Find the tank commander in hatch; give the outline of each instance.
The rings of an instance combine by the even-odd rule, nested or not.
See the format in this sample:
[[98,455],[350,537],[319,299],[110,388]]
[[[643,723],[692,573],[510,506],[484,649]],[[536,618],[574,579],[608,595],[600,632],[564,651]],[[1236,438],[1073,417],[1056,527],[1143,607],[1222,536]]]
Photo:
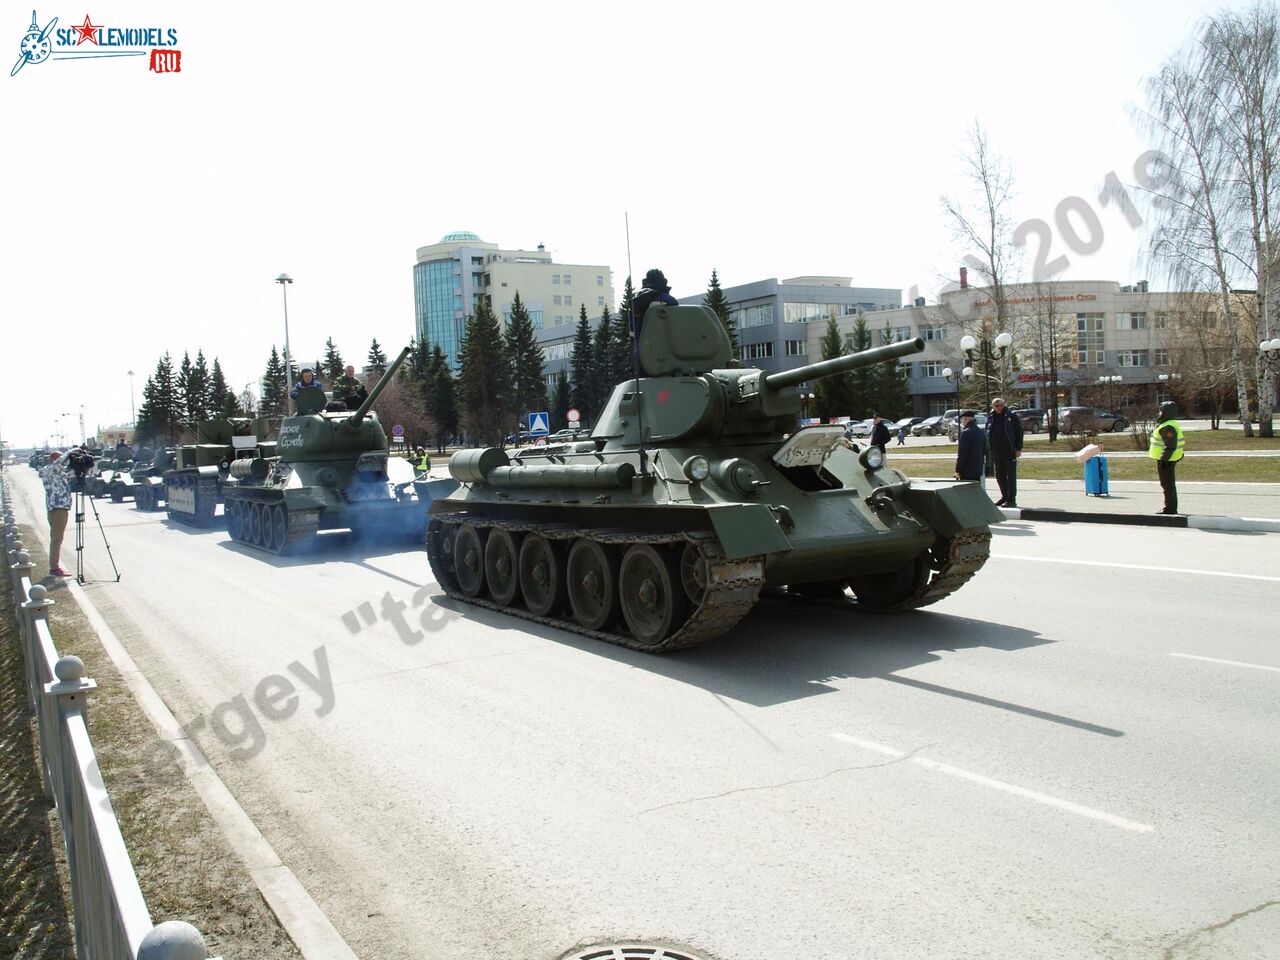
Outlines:
[[638,357],[639,341],[647,308],[654,303],[663,303],[678,306],[678,302],[670,292],[670,287],[661,269],[653,268],[646,273],[642,289],[632,300],[632,315],[628,320]]
[[356,409],[367,395],[367,391],[364,385],[355,375],[354,366],[348,364],[345,368],[343,375],[335,380],[333,391],[333,400],[345,403],[347,409]]
[[295,383],[290,395],[292,400],[296,400],[301,389],[305,387],[316,387],[323,390],[323,384],[315,376],[312,368],[303,368],[301,372],[301,377],[297,383]]

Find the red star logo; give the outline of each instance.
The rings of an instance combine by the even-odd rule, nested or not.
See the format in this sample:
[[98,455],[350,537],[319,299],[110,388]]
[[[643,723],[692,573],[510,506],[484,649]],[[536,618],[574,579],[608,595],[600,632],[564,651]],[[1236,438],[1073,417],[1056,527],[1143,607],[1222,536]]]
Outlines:
[[670,395],[668,389],[664,388],[657,396],[657,402],[660,404],[665,404],[668,400]]
[[89,17],[87,14],[83,25],[71,27],[80,35],[75,45],[88,41],[98,46],[97,31],[101,29],[101,25],[92,25]]

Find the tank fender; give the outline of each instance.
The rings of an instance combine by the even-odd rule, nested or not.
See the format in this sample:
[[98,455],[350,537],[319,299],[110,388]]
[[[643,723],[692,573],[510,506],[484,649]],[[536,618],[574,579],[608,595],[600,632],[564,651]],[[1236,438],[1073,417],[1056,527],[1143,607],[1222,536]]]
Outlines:
[[900,499],[904,506],[920,519],[931,526],[942,536],[948,538],[955,536],[960,530],[991,525],[1003,521],[1004,516],[977,482],[959,481],[931,481],[912,478],[910,487]]
[[301,487],[299,488],[286,488],[283,492],[285,504],[289,510],[297,510],[326,507],[326,500],[320,492],[320,488]]
[[728,559],[734,560],[746,557],[791,551],[792,546],[771,509],[765,504],[715,504],[705,507],[711,523]]

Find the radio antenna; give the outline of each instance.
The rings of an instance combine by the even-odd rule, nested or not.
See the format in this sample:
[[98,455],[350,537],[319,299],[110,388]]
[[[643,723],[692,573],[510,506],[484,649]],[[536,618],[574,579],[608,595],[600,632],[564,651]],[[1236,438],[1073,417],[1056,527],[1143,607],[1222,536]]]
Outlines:
[[[638,448],[639,458],[639,476],[644,477],[646,473],[645,443],[643,421],[643,403],[640,385],[640,372],[638,350],[639,325],[637,321],[634,291],[633,286],[633,294],[628,304],[629,318],[629,331],[632,339],[633,373],[635,384],[635,395],[637,407],[637,425],[639,440]],[[629,213],[624,210],[624,219],[626,238],[628,273],[628,283],[633,281],[629,227]]]

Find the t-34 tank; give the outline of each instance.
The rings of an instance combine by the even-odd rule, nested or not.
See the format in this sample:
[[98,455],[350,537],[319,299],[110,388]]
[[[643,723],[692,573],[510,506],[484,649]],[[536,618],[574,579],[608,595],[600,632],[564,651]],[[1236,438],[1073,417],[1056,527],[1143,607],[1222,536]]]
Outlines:
[[264,418],[218,418],[197,423],[193,430],[195,442],[177,447],[174,467],[163,474],[168,518],[196,527],[208,527],[213,523],[217,504],[223,497],[224,488],[237,483],[230,473],[232,464],[238,459],[268,457],[274,454],[274,445],[266,442],[270,428],[270,421]]
[[977,483],[909,479],[889,467],[877,447],[858,451],[845,442],[841,425],[795,428],[802,401],[798,385],[922,351],[922,340],[901,342],[779,373],[730,367],[731,346],[715,314],[705,307],[651,305],[637,346],[644,376],[616,386],[589,440],[523,450],[513,459],[497,448],[460,450],[448,464],[458,489],[431,502],[426,546],[432,571],[448,596],[638,649],[657,653],[703,643],[729,630],[753,607],[762,588],[785,588],[792,597],[846,603],[880,611],[912,609],[938,601],[962,585],[983,565],[989,553],[990,525],[1003,517]]
[[127,499],[133,499],[138,510],[152,511],[160,508],[163,504],[165,493],[163,473],[171,467],[174,461],[175,452],[173,448],[162,447],[154,450],[147,448],[141,449],[130,471],[115,476],[109,486],[109,492],[113,502],[122,502]]
[[386,433],[371,408],[410,352],[406,347],[357,409],[349,412],[342,404],[327,404],[323,390],[311,386],[298,391],[296,416],[284,418],[276,445],[277,457],[244,459],[231,463],[231,475],[239,480],[252,479],[254,486],[239,482],[224,493],[227,528],[234,540],[273,553],[294,552],[308,547],[319,529],[377,530],[398,533],[424,527],[425,507],[413,493],[413,470],[408,461],[389,457]]
[[123,478],[133,467],[132,453],[121,454],[111,454],[112,458],[99,461],[95,475],[89,478],[86,485],[87,492],[94,498],[100,498],[108,495],[113,481],[118,477]]

